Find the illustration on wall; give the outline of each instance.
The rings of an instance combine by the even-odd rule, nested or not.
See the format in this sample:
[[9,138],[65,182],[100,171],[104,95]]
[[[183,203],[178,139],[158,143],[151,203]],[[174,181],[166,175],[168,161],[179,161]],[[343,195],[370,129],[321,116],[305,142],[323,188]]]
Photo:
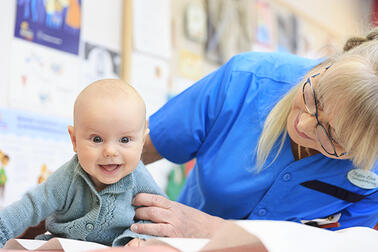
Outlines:
[[255,44],[254,48],[259,50],[263,49],[268,50],[273,50],[274,48],[273,29],[273,23],[272,10],[270,4],[264,1],[259,1],[257,2],[256,3],[255,9],[256,27],[256,33]]
[[203,75],[203,59],[202,55],[194,53],[190,51],[186,50],[180,50],[179,52],[178,69],[179,75],[186,78],[193,80],[197,80],[201,78]]
[[6,170],[5,169],[9,162],[9,156],[6,154],[1,151],[3,150],[0,150],[0,201],[2,202],[4,198],[5,188],[5,187],[7,180]]
[[9,86],[8,94],[10,107],[18,109],[22,109],[39,113],[72,118],[72,111],[74,101],[79,89],[80,75],[80,58],[71,54],[64,53],[60,51],[54,50],[44,47],[34,45],[21,40],[14,40],[12,47],[12,53],[10,79],[12,85]]
[[282,11],[277,11],[276,15],[277,31],[277,46],[276,51],[282,52],[297,53],[298,45],[298,24],[297,17],[293,14],[287,11],[286,12],[281,10]]
[[119,53],[106,48],[102,46],[95,45],[91,43],[85,42],[84,47],[84,58],[82,72],[83,72],[82,81],[83,88],[87,85],[97,80],[107,78],[120,78],[121,57]]
[[[224,63],[234,55],[238,53],[251,50],[253,37],[252,20],[252,8],[246,8],[249,4],[249,0],[232,1],[226,0],[207,0],[207,14],[208,20],[207,35],[207,39],[205,47],[205,56],[208,61],[219,65]],[[230,36],[230,31],[232,31],[232,36]]]
[[206,23],[207,21],[206,12],[202,3],[200,2],[191,2],[186,6],[185,11],[184,22],[185,34],[187,38],[193,41],[201,43],[205,42],[207,34],[207,28]]
[[19,110],[7,109],[0,108],[0,122],[7,127],[0,128],[0,188],[4,189],[0,199],[0,208],[4,207],[18,200],[23,196],[25,192],[36,186],[39,182],[43,182],[46,178],[74,155],[71,142],[67,131],[67,127],[71,122],[58,117],[50,116],[42,116],[36,113],[32,113]]
[[40,173],[38,179],[38,184],[43,184],[41,183],[45,182],[48,177],[52,172],[48,169],[46,164],[44,163],[43,163],[40,169]]
[[19,38],[77,55],[79,48],[79,42],[81,22],[81,0],[17,0],[17,6],[15,28],[15,37]]

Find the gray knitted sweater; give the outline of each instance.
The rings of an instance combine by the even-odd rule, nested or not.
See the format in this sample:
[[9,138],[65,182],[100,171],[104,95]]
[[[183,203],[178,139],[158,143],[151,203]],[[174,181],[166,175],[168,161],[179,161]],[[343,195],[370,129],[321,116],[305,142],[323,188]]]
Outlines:
[[72,159],[48,177],[44,183],[27,192],[22,199],[5,208],[0,210],[0,248],[4,245],[6,241],[19,235],[29,226],[37,225],[41,221],[46,219],[46,227],[52,236],[42,236],[41,239],[48,239],[53,236],[95,242],[115,246],[123,246],[133,238],[148,238],[147,236],[134,233],[129,228],[134,222],[135,209],[132,205],[132,199],[138,192],[144,192],[164,195],[147,170],[141,162],[133,172],[116,183],[108,186],[100,192],[96,191],[94,185],[88,175],[81,167],[76,154]]

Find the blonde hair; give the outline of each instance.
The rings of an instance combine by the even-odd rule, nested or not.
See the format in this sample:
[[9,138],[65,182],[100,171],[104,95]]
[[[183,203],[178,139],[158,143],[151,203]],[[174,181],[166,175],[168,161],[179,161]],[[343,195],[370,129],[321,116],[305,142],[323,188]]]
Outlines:
[[324,73],[319,80],[316,91],[320,104],[332,101],[343,101],[343,106],[333,107],[330,112],[336,112],[338,115],[334,122],[336,135],[343,141],[341,144],[345,148],[353,163],[356,167],[368,170],[373,168],[378,155],[378,28],[374,28],[365,38],[352,38],[347,41],[344,47],[344,52],[328,59],[321,64],[316,66],[306,74],[303,80],[290,91],[280,100],[269,114],[265,122],[264,127],[257,146],[257,157],[256,166],[258,170],[262,169],[273,146],[281,134],[283,134],[279,148],[273,160],[268,166],[274,162],[282,149],[287,133],[286,125],[288,116],[291,110],[293,100],[299,89],[307,78],[316,73],[321,69],[332,64],[332,67]]

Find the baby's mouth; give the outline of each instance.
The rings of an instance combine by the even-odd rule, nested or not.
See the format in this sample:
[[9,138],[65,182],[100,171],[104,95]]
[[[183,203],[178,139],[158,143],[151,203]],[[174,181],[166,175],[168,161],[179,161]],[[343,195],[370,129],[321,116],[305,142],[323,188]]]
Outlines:
[[110,172],[115,170],[121,167],[121,164],[103,164],[105,165],[100,165],[98,166],[106,171]]

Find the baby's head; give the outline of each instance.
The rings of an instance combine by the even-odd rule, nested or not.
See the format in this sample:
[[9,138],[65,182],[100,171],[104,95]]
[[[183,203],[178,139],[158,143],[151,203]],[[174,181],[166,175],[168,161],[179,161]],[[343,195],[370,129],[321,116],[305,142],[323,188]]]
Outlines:
[[86,87],[79,95],[76,100],[74,107],[74,125],[68,128],[74,150],[78,156],[79,162],[82,167],[90,176],[98,192],[108,185],[115,183],[132,172],[137,166],[140,160],[144,140],[149,131],[146,125],[146,111],[144,102],[140,96],[134,88],[120,80],[114,79],[103,79],[95,82]]

